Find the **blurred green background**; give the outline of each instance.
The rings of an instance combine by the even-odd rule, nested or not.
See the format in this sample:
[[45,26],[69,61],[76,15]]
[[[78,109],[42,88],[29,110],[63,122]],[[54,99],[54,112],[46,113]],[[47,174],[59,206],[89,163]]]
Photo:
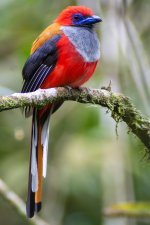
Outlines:
[[[116,125],[107,110],[97,106],[87,105],[67,101],[53,116],[51,120],[51,125],[49,149],[49,157],[47,177],[44,181],[43,190],[43,208],[39,214],[48,224],[59,225],[139,225],[150,224],[150,220],[139,219],[109,218],[103,217],[102,210],[112,204],[131,201],[150,201],[150,161],[146,159],[144,146],[129,131],[123,123],[118,125],[118,139],[115,131]],[[93,77],[86,85],[90,87],[96,87],[107,86],[110,80],[112,81],[112,90],[120,92],[131,97],[136,106],[146,115],[150,117],[150,66],[150,20],[149,16],[150,8],[150,0],[80,0],[76,1],[58,0],[0,0],[0,95],[7,95],[21,90],[22,82],[21,70],[29,54],[31,45],[34,40],[42,30],[52,22],[61,10],[70,5],[85,5],[93,8],[96,14],[102,17],[103,21],[97,29],[101,40],[101,61]],[[27,191],[29,154],[31,119],[25,119],[20,109],[2,112],[0,116],[0,176],[12,190],[17,193],[25,202]],[[28,220],[24,221],[11,206],[0,197],[0,224],[9,224],[14,225],[29,224]]]

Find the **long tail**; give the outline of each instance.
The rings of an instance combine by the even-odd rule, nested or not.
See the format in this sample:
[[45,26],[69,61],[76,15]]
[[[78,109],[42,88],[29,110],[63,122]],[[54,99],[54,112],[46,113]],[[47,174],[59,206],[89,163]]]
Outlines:
[[42,204],[42,176],[46,178],[47,162],[48,147],[49,127],[49,121],[52,110],[52,106],[45,108],[41,110],[34,109],[33,111],[32,124],[32,135],[31,140],[30,161],[29,172],[28,191],[26,207],[27,215],[29,218],[33,217],[35,212],[39,212],[41,208]]

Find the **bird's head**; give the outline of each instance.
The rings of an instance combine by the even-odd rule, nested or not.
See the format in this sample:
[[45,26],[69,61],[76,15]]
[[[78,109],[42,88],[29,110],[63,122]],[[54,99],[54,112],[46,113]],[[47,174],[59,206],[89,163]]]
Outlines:
[[70,26],[87,27],[92,28],[94,24],[99,23],[97,22],[102,22],[102,19],[99,17],[93,14],[93,11],[91,9],[84,6],[70,6],[68,7],[62,11],[60,15],[56,18],[55,22],[58,23],[63,26]]

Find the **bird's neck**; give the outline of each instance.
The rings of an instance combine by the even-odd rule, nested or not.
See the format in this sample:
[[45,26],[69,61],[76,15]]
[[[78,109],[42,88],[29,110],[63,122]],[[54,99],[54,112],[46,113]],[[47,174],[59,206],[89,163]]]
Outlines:
[[84,27],[65,26],[62,26],[61,29],[66,36],[67,36],[70,41],[75,47],[76,49],[80,54],[86,62],[94,62],[99,60],[100,56],[100,45],[96,32],[92,29]]

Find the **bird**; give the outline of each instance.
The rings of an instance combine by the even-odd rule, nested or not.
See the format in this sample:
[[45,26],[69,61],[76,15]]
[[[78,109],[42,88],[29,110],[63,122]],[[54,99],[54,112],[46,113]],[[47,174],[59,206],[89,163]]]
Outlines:
[[[23,81],[22,93],[32,92],[38,89],[43,89],[68,86],[74,88],[78,88],[86,82],[93,74],[100,58],[100,43],[95,30],[95,24],[102,22],[101,17],[94,15],[92,9],[84,6],[67,6],[58,16],[38,37],[32,44],[30,55],[24,65],[22,72]],[[31,143],[30,150],[29,175],[28,184],[28,191],[26,205],[26,213],[28,218],[32,218],[34,214],[40,211],[42,206],[42,178],[46,176],[48,149],[49,127],[49,121],[51,116],[64,102],[59,102],[57,103],[49,104],[39,109],[35,107],[25,107],[24,112],[26,117],[32,115]]]

